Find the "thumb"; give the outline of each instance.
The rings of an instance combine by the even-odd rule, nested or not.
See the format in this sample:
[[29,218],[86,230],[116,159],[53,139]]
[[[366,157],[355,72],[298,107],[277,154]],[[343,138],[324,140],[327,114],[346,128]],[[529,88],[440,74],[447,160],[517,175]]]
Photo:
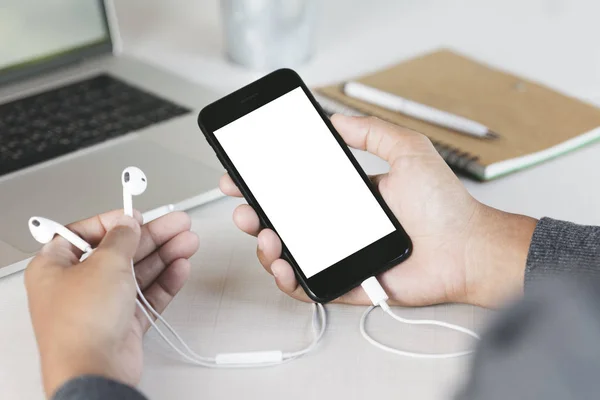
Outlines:
[[104,260],[107,264],[123,266],[126,268],[130,268],[130,261],[136,252],[140,240],[141,230],[139,222],[128,216],[123,215],[116,221],[114,227],[107,232],[98,246],[95,250],[92,257],[101,255],[110,259]]
[[336,114],[331,117],[331,121],[346,143],[351,147],[361,150],[365,150],[385,160],[391,164],[400,156],[414,153],[416,148],[414,146],[415,142],[429,141],[426,137],[414,131],[384,121],[375,117],[358,117]]

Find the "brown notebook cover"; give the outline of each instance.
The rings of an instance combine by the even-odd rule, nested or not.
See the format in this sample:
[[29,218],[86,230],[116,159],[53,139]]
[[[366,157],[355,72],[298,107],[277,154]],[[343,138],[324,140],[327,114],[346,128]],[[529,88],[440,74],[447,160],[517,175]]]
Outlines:
[[562,94],[538,84],[492,68],[448,50],[441,50],[399,64],[387,69],[356,79],[359,82],[435,108],[468,118],[483,124],[502,137],[495,140],[481,140],[440,127],[345,96],[341,84],[316,89],[317,97],[325,95],[322,104],[327,111],[339,112],[336,106],[344,106],[362,113],[376,116],[423,133],[429,137],[449,164],[482,180],[492,179],[546,160],[587,144],[600,137],[600,109],[582,101]]

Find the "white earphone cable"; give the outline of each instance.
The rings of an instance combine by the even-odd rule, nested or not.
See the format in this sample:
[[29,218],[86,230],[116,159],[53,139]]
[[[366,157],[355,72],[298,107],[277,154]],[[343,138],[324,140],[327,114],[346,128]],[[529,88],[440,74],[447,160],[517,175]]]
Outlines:
[[426,359],[445,359],[464,356],[471,354],[473,350],[449,353],[441,353],[437,354],[410,352],[393,348],[383,344],[370,336],[366,330],[366,321],[369,314],[378,306],[387,314],[396,320],[403,323],[415,325],[423,325],[438,326],[457,331],[470,336],[476,339],[480,339],[479,335],[471,330],[457,325],[435,320],[414,320],[404,318],[394,313],[386,301],[388,297],[384,290],[375,277],[371,277],[365,281],[361,285],[371,300],[373,305],[368,307],[361,317],[359,327],[361,335],[371,344],[380,349],[397,355],[415,358]]
[[[310,345],[303,349],[295,352],[283,353],[283,360],[275,362],[254,363],[248,364],[218,364],[216,358],[204,357],[199,355],[192,350],[169,323],[152,307],[143,294],[135,278],[135,272],[132,261],[132,272],[136,286],[136,290],[140,300],[135,299],[138,305],[152,326],[166,343],[180,355],[191,363],[211,368],[245,368],[277,365],[285,362],[290,361],[311,351],[315,348],[323,336],[326,328],[326,313],[322,304],[315,303],[313,311],[313,325],[317,314],[320,316],[319,321],[319,329]],[[156,324],[152,317],[148,313],[146,309],[166,326],[169,331],[185,349],[190,355],[186,354],[170,340],[167,337]]]

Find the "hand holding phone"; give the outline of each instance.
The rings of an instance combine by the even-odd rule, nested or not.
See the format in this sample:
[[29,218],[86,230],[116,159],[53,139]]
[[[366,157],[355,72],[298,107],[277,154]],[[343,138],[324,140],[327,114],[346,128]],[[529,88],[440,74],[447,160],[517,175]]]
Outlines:
[[[333,125],[347,144],[355,148],[368,151],[390,163],[390,173],[371,177],[383,198],[411,236],[414,244],[414,252],[408,260],[378,276],[390,296],[390,303],[412,306],[420,306],[448,302],[463,302],[488,307],[498,306],[522,289],[525,262],[532,231],[535,227],[535,219],[503,212],[483,205],[472,197],[442,159],[426,137],[416,132],[373,118],[359,118],[334,115],[331,119]],[[258,258],[268,273],[276,272],[275,281],[281,290],[292,297],[304,301],[310,300],[298,282],[289,263],[281,258],[281,241],[273,231],[260,225],[258,216],[251,206],[243,204],[237,207],[234,213],[234,222],[243,231],[259,238]],[[371,304],[361,288],[356,288],[340,297],[335,302],[365,305]],[[228,175],[224,175],[219,186],[226,195],[241,197],[241,193]],[[337,178],[326,172],[321,179],[332,182]]]
[[[269,75],[204,108],[199,115],[199,125],[219,158],[246,198],[256,211],[263,225],[275,231],[282,238],[282,256],[293,268],[300,283],[311,299],[321,302],[327,302],[347,292],[369,277],[379,274],[406,259],[411,254],[411,241],[396,218],[375,189],[298,75],[291,70],[283,69]],[[334,181],[323,179],[327,173],[337,176]]]

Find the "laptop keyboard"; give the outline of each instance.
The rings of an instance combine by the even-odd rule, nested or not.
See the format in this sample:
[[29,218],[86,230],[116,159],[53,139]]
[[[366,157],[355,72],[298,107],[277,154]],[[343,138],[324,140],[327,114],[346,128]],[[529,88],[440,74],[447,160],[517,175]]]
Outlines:
[[89,146],[94,145],[190,112],[190,110],[131,86],[108,75],[103,74],[89,79],[0,105],[0,176]]

